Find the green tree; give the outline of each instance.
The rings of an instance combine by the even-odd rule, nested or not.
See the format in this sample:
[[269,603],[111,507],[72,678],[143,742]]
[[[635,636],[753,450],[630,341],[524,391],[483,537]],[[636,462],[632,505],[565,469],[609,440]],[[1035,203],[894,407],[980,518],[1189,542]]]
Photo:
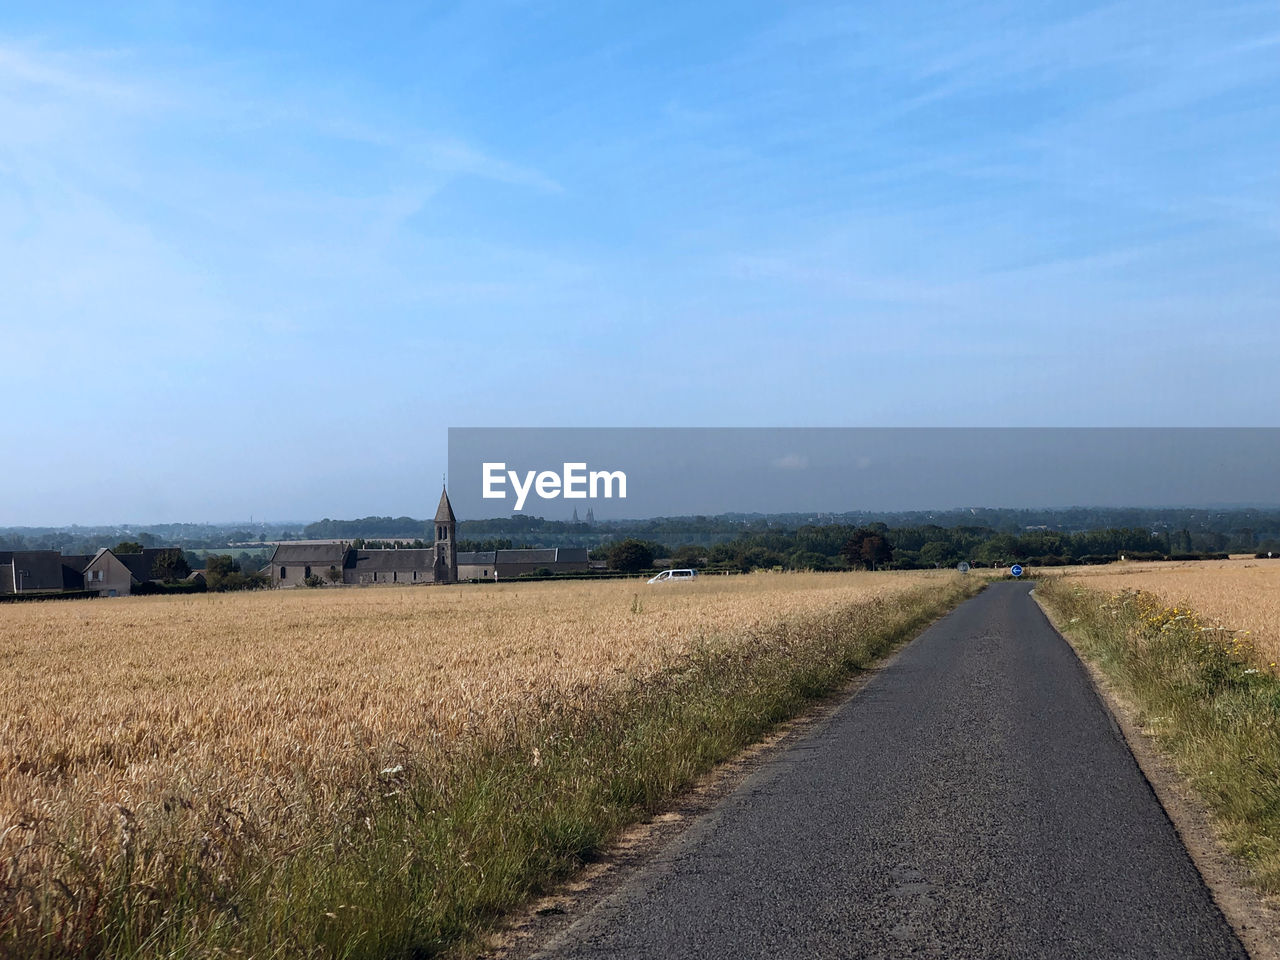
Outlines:
[[142,553],[144,548],[142,543],[135,541],[121,541],[111,551],[118,556],[122,554],[137,554]]
[[869,570],[875,570],[880,566],[893,560],[893,551],[889,541],[879,534],[873,534],[863,539],[860,552],[863,561]]
[[336,584],[342,582],[343,576],[343,571],[339,568],[337,566],[331,565],[326,573],[326,576],[331,583]]
[[682,546],[674,553],[672,558],[675,566],[681,568],[700,568],[705,565],[707,552],[705,548],[694,546]]
[[153,561],[152,568],[154,575],[167,582],[175,582],[188,576],[191,572],[191,568],[181,549],[174,548],[165,550],[158,554]]
[[651,567],[655,556],[653,545],[635,538],[629,538],[615,544],[608,550],[607,561],[610,569],[626,573],[635,573]]
[[231,555],[210,555],[205,558],[205,576],[207,589],[214,592],[241,589],[243,585],[243,578],[241,574],[239,565]]
[[878,566],[891,561],[893,557],[893,548],[880,529],[884,524],[878,524],[871,527],[860,528],[854,531],[845,542],[841,550],[842,555],[853,567],[864,567],[869,570],[875,570]]
[[953,548],[947,543],[939,541],[931,541],[924,544],[920,549],[919,555],[922,562],[936,567],[951,565],[954,555]]

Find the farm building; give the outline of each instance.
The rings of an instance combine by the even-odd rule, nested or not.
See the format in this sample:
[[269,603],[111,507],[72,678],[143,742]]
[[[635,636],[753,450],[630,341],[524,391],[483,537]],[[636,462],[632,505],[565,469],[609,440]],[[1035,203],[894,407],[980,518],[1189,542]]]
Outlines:
[[556,573],[585,571],[589,569],[587,548],[540,548],[536,549],[506,549],[491,551],[458,553],[458,579],[507,579],[543,569]]

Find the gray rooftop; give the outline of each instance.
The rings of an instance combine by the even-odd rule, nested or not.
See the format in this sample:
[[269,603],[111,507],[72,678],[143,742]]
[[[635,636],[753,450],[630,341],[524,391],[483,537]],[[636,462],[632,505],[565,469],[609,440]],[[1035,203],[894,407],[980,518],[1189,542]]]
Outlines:
[[537,563],[541,564],[564,563],[586,563],[588,558],[588,548],[539,548],[535,549],[511,549],[497,550],[496,563]]
[[305,564],[331,566],[342,566],[349,547],[341,543],[320,543],[316,544],[282,544],[276,547],[270,562],[271,565]]
[[389,550],[356,550],[355,567],[358,572],[428,571],[432,569],[434,564],[434,551],[430,549],[393,549]]
[[549,564],[555,562],[557,550],[553,548],[540,548],[536,549],[505,549],[497,551],[496,563],[544,563]]
[[146,548],[141,553],[125,554],[114,554],[117,558],[130,572],[135,580],[143,582],[159,578],[154,569],[154,564],[159,555],[175,548]]
[[53,550],[40,550],[38,551],[12,551],[10,558],[10,582],[7,589],[23,592],[30,591],[60,591],[65,588],[62,561],[59,551]]

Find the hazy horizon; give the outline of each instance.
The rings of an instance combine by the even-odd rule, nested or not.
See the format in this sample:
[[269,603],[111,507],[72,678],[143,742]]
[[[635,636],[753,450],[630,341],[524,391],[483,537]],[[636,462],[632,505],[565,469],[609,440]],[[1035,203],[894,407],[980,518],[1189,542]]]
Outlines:
[[[808,511],[786,511],[770,514],[747,511],[728,510],[718,514],[689,514],[597,517],[597,521],[611,524],[690,519],[699,516],[713,518],[738,515],[752,517],[842,516],[856,514],[881,514],[888,515],[960,513],[966,511],[995,511],[1006,510],[1030,512],[1109,511],[1143,510],[1150,511],[1199,511],[1229,513],[1251,511],[1280,511],[1280,501],[1269,503],[1199,503],[1156,505],[1133,503],[1112,506],[1093,504],[1047,505],[1011,507],[988,504],[889,510],[855,508]],[[256,526],[265,523],[275,526],[303,526],[326,519],[344,521],[363,519],[369,517],[406,517],[425,522],[431,519],[433,511],[425,511],[419,516],[412,513],[364,513],[347,516],[327,516],[294,520],[266,521],[249,519],[103,522],[81,522],[61,524],[0,524],[0,529],[13,531],[91,529],[107,528],[132,529],[185,524],[219,527]],[[508,513],[482,517],[458,517],[458,522],[490,522],[510,520],[514,515]],[[525,514],[531,519],[552,522],[570,522],[571,509],[563,516],[540,514]],[[580,519],[585,510],[579,508]]]

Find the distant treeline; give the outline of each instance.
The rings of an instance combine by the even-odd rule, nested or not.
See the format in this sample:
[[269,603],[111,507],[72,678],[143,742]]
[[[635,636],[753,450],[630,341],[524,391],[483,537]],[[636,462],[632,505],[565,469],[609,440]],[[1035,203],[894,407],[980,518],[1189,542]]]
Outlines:
[[[1023,538],[1041,534],[1061,536],[1108,530],[1141,530],[1161,541],[1163,553],[1218,552],[1251,552],[1280,549],[1280,509],[1233,509],[1075,508],[1052,510],[993,509],[977,508],[936,512],[747,515],[739,514],[586,522],[556,521],[520,514],[485,520],[460,520],[458,538],[477,543],[498,541],[530,546],[601,547],[628,537],[667,545],[708,547],[735,542],[744,536],[798,532],[802,529],[830,527],[857,528],[881,525],[893,530],[982,530],[985,538],[1003,535]],[[310,539],[433,539],[430,521],[406,517],[368,517],[355,520],[324,520],[305,526],[301,536]],[[931,537],[931,542],[945,542],[947,538]]]
[[[837,514],[732,514],[586,522],[558,521],[520,514],[485,520],[461,520],[458,525],[459,548],[480,550],[507,547],[587,547],[602,553],[627,538],[648,542],[665,554],[709,557],[714,547],[726,565],[740,564],[747,553],[774,561],[755,565],[818,566],[838,563],[839,548],[831,545],[855,529],[883,528],[895,553],[894,565],[949,565],[962,559],[980,563],[997,556],[1060,558],[1111,557],[1121,552],[1167,555],[1280,552],[1280,509],[1235,509],[1079,508],[1039,510],[976,508],[959,510],[885,513],[855,511]],[[264,563],[271,549],[266,540],[337,539],[374,543],[433,541],[433,522],[411,517],[372,516],[351,520],[326,519],[309,524],[162,524],[132,527],[0,528],[0,550],[57,549],[67,554],[90,554],[128,538],[146,546],[181,546],[196,567],[208,552],[230,553],[247,568]],[[1122,543],[1111,533],[1128,531]],[[245,553],[244,544],[264,544]]]
[[326,518],[306,525],[302,532],[302,539],[352,540],[357,539],[409,540],[434,538],[433,523],[405,516],[397,517],[369,516],[352,520],[334,520]]
[[[1192,559],[1225,556],[1225,552],[1203,548],[1187,530],[1167,537],[1141,528],[1115,528],[1077,533],[1029,531],[1016,536],[985,527],[966,526],[950,528],[932,525],[894,529],[880,522],[861,527],[842,525],[805,526],[797,530],[739,534],[734,540],[707,547],[686,544],[675,548],[649,542],[655,556],[670,558],[678,566],[699,566],[715,570],[746,571],[765,568],[835,570],[869,566],[873,558],[878,569],[913,569],[954,566],[962,561],[983,566],[1005,566],[1015,562],[1036,566],[1110,562],[1122,556],[1133,560]],[[889,548],[871,557],[863,545],[877,537]],[[608,557],[610,547],[599,549],[600,557]]]
[[223,548],[232,544],[263,543],[270,541],[300,538],[302,525],[269,523],[241,524],[211,524],[175,523],[171,524],[50,527],[0,527],[0,550],[58,550],[64,554],[94,554],[102,547],[111,548],[124,539],[133,541],[146,548],[171,546],[200,551]]

